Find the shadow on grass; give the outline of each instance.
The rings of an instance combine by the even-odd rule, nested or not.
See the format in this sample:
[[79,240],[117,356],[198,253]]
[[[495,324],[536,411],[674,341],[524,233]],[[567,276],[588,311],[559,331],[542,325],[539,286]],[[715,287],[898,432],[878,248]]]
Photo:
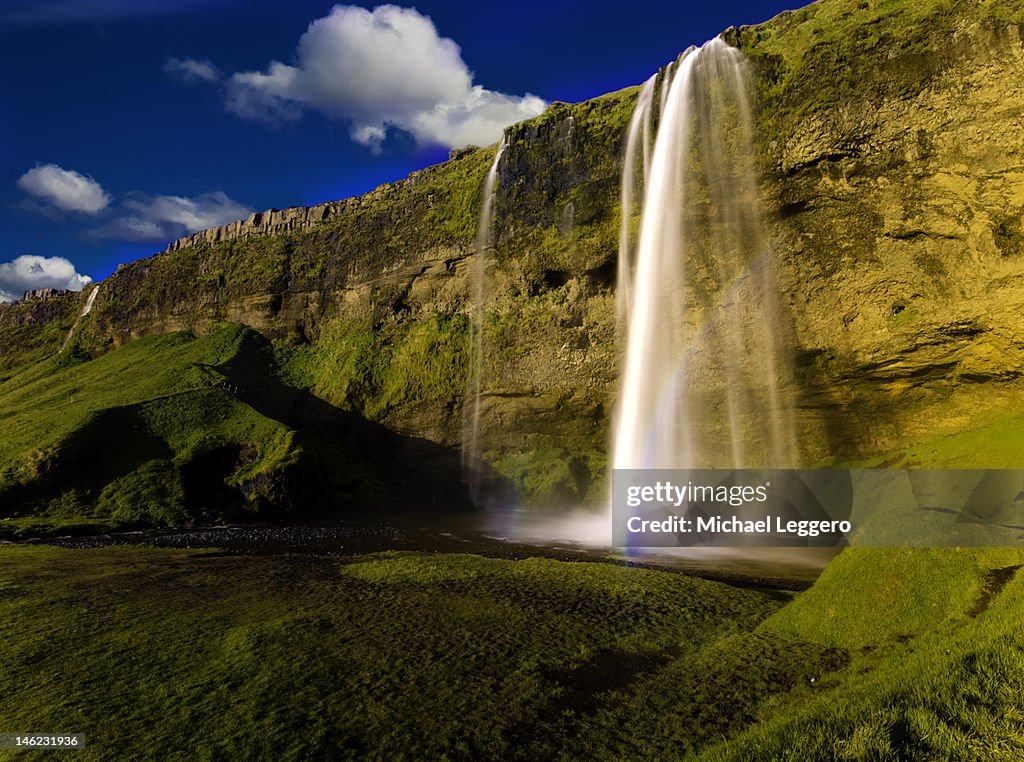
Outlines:
[[137,405],[110,408],[96,413],[82,426],[69,435],[55,452],[43,457],[26,479],[9,483],[0,490],[0,515],[11,516],[30,515],[63,493],[76,494],[97,494],[105,485],[130,474],[149,462],[168,460],[173,457],[173,451],[164,438],[152,432]]
[[301,489],[300,513],[317,514],[326,510],[351,508],[465,510],[473,509],[467,485],[463,478],[460,452],[457,448],[441,445],[422,438],[400,434],[351,412],[337,408],[309,391],[287,385],[278,377],[268,341],[256,332],[247,332],[237,353],[217,369],[230,380],[229,391],[238,399],[266,417],[279,421],[297,432],[297,443],[311,456],[303,471],[305,482]]

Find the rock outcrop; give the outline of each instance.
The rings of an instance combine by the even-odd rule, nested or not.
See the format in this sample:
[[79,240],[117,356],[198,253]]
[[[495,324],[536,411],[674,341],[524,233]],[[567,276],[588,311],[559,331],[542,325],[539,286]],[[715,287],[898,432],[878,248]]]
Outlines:
[[[319,226],[340,215],[367,207],[401,193],[402,189],[417,185],[425,176],[429,177],[433,168],[413,172],[402,180],[383,184],[367,194],[338,201],[332,201],[308,207],[299,206],[253,213],[248,218],[200,231],[178,239],[169,245],[165,251],[172,252],[187,247],[203,244],[213,244],[253,236],[293,235]],[[450,161],[455,161],[479,149],[475,146],[451,153]]]
[[23,301],[43,301],[63,296],[74,292],[71,291],[52,288],[44,288],[40,289],[34,289],[26,291],[23,296]]
[[[891,454],[914,442],[956,434],[971,426],[1021,412],[1024,359],[1024,110],[1024,10],[1019,3],[962,4],[907,4],[886,17],[869,4],[822,2],[737,35],[760,71],[766,106],[760,120],[768,202],[774,213],[774,237],[804,369],[807,440],[820,458]],[[799,57],[789,53],[809,30],[818,29],[819,40]]]

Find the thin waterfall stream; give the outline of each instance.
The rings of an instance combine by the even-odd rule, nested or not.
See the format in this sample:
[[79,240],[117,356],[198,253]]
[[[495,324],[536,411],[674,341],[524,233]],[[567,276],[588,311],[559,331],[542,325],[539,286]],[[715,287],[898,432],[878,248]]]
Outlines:
[[482,402],[482,379],[484,371],[484,355],[483,320],[488,268],[494,243],[493,221],[498,169],[506,145],[504,139],[499,146],[482,188],[481,214],[475,241],[475,254],[471,278],[470,358],[462,443],[462,463],[463,473],[469,486],[471,499],[478,504],[481,498],[482,476],[481,408]]
[[82,319],[87,316],[90,312],[100,289],[100,284],[96,284],[90,293],[83,308],[70,329],[63,342],[58,354],[63,353],[72,339]]

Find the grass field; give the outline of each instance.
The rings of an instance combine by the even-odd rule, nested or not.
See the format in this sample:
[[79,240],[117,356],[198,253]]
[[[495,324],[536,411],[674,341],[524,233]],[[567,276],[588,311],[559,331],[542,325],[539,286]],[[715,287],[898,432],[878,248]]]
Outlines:
[[1020,759],[1024,751],[1024,579],[1004,570],[1024,562],[1021,551],[845,551],[814,586],[802,595],[741,589],[669,572],[541,559],[514,561],[471,556],[393,553],[345,559],[308,556],[228,556],[214,552],[123,548],[69,550],[39,546],[4,546],[0,559],[0,732],[84,732],[90,745],[74,759],[680,759]]

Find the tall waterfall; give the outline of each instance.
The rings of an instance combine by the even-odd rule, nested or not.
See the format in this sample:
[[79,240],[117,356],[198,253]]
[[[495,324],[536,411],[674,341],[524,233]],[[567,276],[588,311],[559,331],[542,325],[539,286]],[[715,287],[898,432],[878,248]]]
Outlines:
[[795,467],[797,454],[793,424],[791,340],[773,271],[773,260],[760,207],[752,147],[752,116],[745,62],[740,52],[717,39],[686,52],[663,80],[654,147],[645,168],[639,232],[634,254],[629,225],[636,186],[637,143],[647,144],[655,80],[649,80],[641,90],[628,134],[622,191],[623,226],[620,235],[619,312],[626,323],[627,342],[612,456],[614,468]]
[[482,380],[484,369],[483,310],[486,291],[486,277],[494,243],[493,219],[498,167],[506,146],[504,139],[498,149],[483,186],[481,211],[475,243],[475,255],[471,279],[472,310],[470,325],[470,360],[462,443],[462,465],[464,475],[469,485],[472,499],[476,502],[480,498],[482,451],[480,431]]

